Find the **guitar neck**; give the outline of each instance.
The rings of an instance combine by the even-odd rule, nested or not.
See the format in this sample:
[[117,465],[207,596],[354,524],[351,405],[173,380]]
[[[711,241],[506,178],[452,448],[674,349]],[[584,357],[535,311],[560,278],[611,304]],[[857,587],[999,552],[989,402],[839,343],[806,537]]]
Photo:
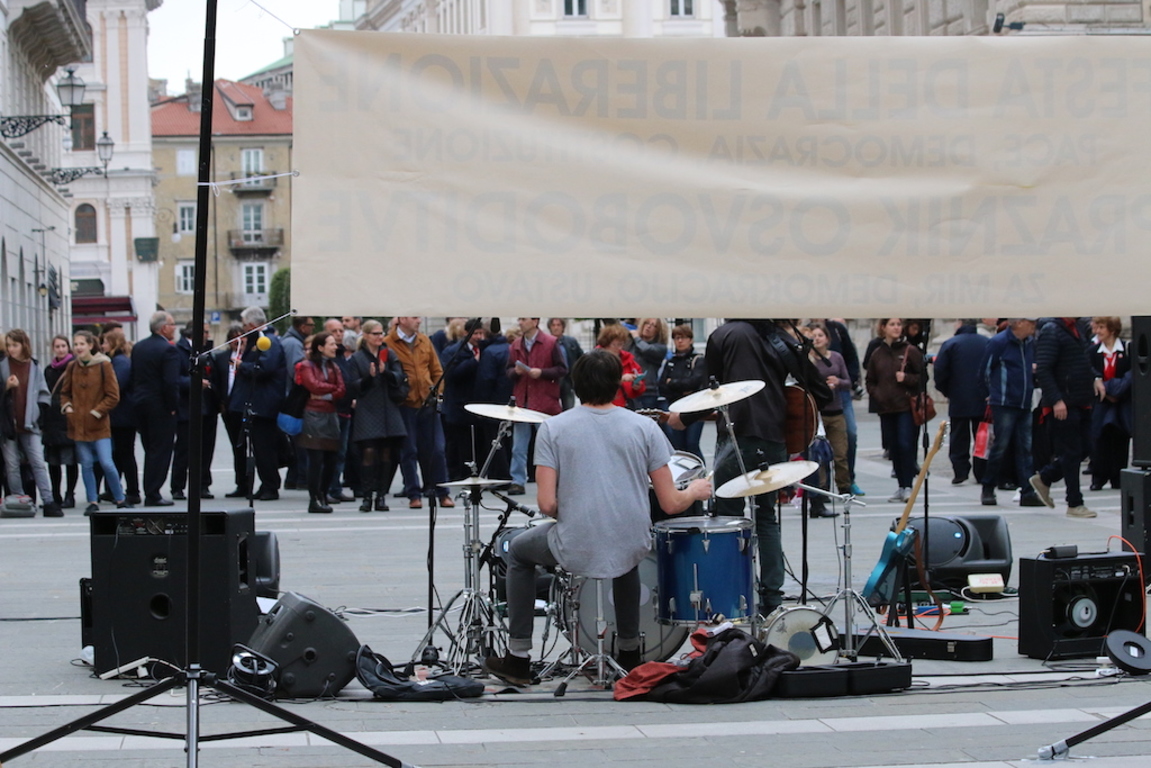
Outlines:
[[917,499],[918,494],[922,486],[933,459],[940,449],[949,425],[948,421],[942,421],[940,425],[932,445],[922,465],[914,485],[909,499],[895,529],[896,534],[901,533],[906,526]]

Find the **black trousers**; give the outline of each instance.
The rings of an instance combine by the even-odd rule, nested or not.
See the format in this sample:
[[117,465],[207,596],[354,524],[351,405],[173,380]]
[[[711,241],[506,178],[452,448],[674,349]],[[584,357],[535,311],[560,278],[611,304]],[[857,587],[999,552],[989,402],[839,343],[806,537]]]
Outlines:
[[243,418],[241,414],[229,411],[224,413],[222,417],[232,451],[235,489],[245,492],[249,490],[248,485],[246,465],[246,446],[243,433]]
[[280,431],[274,419],[254,416],[250,420],[249,430],[252,449],[255,461],[255,469],[260,481],[257,493],[265,491],[278,491],[280,487],[279,465],[278,458]]
[[314,499],[323,499],[331,485],[334,475],[338,452],[313,449],[306,449],[308,457],[308,474],[307,481],[310,497]]
[[[189,461],[189,422],[178,422],[173,457],[171,480],[171,488],[173,492],[186,490]],[[212,483],[211,466],[216,440],[218,420],[216,414],[202,416],[201,471],[200,489],[208,489]]]
[[135,445],[137,430],[133,427],[112,427],[113,453],[113,462],[124,478],[123,488],[128,496],[140,496],[140,485],[139,470],[135,455]]
[[162,486],[169,473],[172,460],[177,420],[175,414],[145,406],[138,409],[139,422],[138,426],[144,453],[143,487],[145,502],[153,501],[161,497]]

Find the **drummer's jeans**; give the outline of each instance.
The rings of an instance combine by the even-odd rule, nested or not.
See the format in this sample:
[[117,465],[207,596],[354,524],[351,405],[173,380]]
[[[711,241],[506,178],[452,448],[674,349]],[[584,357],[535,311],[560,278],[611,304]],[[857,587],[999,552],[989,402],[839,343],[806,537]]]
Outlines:
[[[534,604],[536,592],[536,565],[551,567],[558,564],[548,545],[548,531],[551,525],[538,525],[511,540],[508,555],[508,567],[506,579],[509,627],[509,650],[520,655],[531,653],[534,618]],[[616,650],[634,650],[639,647],[640,581],[638,567],[613,580],[613,596],[616,619]]]
[[[759,610],[762,615],[766,615],[781,605],[783,598],[784,568],[780,527],[775,508],[777,494],[772,492],[752,497],[759,558]],[[784,444],[750,437],[739,437],[738,442],[745,466],[748,472],[757,469],[759,464],[765,462],[771,464],[787,461],[788,455]],[[729,438],[721,434],[717,443],[713,483],[716,488],[740,474],[740,468]],[[715,499],[716,515],[743,517],[746,499]]]

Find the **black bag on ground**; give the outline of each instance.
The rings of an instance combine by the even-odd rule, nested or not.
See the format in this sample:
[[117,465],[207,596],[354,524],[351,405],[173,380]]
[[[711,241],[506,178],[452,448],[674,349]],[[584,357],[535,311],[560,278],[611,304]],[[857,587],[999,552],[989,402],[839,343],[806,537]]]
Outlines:
[[640,699],[671,703],[704,704],[734,703],[769,698],[781,672],[798,668],[801,660],[795,654],[763,643],[737,628],[732,628],[717,634],[709,640],[706,651],[700,656],[692,660],[686,668],[667,677]]
[[442,675],[423,681],[414,681],[397,674],[388,658],[374,652],[366,644],[361,646],[357,654],[356,665],[357,678],[362,685],[373,693],[376,699],[388,701],[442,701],[463,698],[479,697],[484,691],[484,684],[472,679],[449,675]]

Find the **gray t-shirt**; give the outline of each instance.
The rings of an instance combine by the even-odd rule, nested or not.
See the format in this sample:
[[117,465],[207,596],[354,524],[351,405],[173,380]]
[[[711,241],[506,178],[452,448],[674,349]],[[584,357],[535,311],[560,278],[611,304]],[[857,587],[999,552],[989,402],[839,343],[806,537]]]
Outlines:
[[559,564],[571,573],[594,578],[615,578],[628,572],[647,556],[651,548],[649,486],[648,473],[666,465],[673,451],[667,438],[652,420],[619,407],[603,410],[580,406],[549,419],[541,425],[537,439],[535,463],[557,471],[558,520],[549,533],[549,547]]

